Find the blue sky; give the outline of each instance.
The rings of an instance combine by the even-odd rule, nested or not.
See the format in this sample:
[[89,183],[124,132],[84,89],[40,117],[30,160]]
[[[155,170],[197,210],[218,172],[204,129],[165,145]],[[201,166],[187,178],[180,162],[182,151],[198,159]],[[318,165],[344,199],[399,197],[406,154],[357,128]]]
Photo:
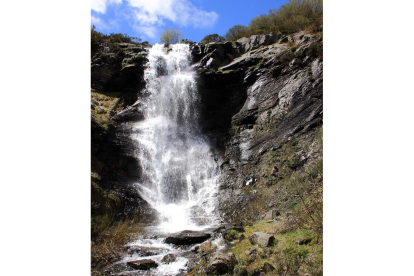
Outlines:
[[163,30],[167,28],[177,28],[182,30],[184,34],[184,38],[198,42],[206,35],[216,33],[220,35],[224,35],[228,29],[238,24],[246,25],[247,26],[251,19],[261,14],[268,13],[269,9],[277,8],[288,0],[188,0],[91,0],[91,25],[95,25],[98,31],[105,33],[123,33],[149,41],[152,44],[158,43]]

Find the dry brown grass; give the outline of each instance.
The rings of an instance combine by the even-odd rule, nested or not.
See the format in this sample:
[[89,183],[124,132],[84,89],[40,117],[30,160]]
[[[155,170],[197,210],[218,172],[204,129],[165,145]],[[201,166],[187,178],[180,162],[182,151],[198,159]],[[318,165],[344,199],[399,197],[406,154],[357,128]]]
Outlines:
[[142,233],[143,227],[134,219],[130,219],[122,222],[118,222],[109,227],[93,238],[91,245],[91,262],[92,274],[99,275],[100,271],[104,268],[109,264],[119,259],[122,253],[123,246],[128,242],[138,237],[138,235]]

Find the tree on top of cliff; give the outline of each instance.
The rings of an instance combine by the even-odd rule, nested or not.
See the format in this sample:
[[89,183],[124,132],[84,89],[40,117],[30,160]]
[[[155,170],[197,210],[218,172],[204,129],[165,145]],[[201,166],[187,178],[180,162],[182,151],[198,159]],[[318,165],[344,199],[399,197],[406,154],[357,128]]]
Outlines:
[[226,38],[217,34],[212,34],[205,36],[202,40],[201,42],[204,43],[218,42],[222,42],[226,41]]
[[225,36],[225,38],[229,41],[235,41],[244,36],[245,36],[246,26],[242,25],[235,25],[235,26],[229,29]]
[[167,29],[165,30],[164,30],[161,36],[161,42],[165,44],[165,46],[168,46],[170,44],[174,44],[178,43],[182,40],[183,36],[183,34],[181,30],[175,29]]

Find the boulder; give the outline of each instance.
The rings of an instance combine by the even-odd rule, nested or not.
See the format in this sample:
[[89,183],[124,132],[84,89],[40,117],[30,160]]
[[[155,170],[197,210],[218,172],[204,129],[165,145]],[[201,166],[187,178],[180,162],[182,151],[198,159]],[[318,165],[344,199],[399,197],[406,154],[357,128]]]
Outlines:
[[255,232],[250,239],[251,244],[256,245],[254,244],[258,244],[264,247],[272,246],[274,244],[275,240],[274,236],[261,232]]
[[140,260],[127,262],[127,265],[137,270],[149,270],[149,269],[158,267],[158,264],[154,261],[150,259],[144,259]]
[[174,254],[168,254],[164,256],[161,261],[163,263],[170,264],[168,263],[174,262],[178,259],[177,258]]
[[173,244],[178,245],[189,245],[197,243],[201,243],[205,241],[211,237],[211,234],[199,231],[196,231],[186,230],[181,232],[180,232],[167,237],[165,241],[165,243]]
[[214,244],[210,241],[208,242],[206,242],[201,245],[200,246],[197,251],[200,252],[212,252],[216,250],[218,246],[215,244]]
[[127,254],[132,255],[136,254],[139,256],[144,257],[158,255],[164,252],[165,252],[166,249],[164,248],[159,248],[140,246],[128,246],[127,249]]
[[276,217],[280,215],[280,212],[276,210],[271,210],[267,212],[264,216],[264,220],[272,220],[276,218]]
[[225,254],[221,252],[216,252],[213,256],[210,261],[207,265],[205,270],[208,276],[209,275],[214,275],[219,274],[219,275],[233,272],[234,267],[237,263],[237,259],[233,253],[229,253]]
[[249,38],[243,37],[236,41],[241,44],[241,46],[243,53],[246,52],[256,49],[262,46],[269,45],[275,43],[278,39],[278,35],[276,34],[268,34],[264,35],[253,35]]
[[308,244],[313,240],[309,238],[302,238],[304,239],[300,239],[294,242],[297,244],[300,245],[306,245]]
[[275,270],[275,267],[270,264],[271,263],[265,262],[262,267],[262,269],[265,273],[269,273]]

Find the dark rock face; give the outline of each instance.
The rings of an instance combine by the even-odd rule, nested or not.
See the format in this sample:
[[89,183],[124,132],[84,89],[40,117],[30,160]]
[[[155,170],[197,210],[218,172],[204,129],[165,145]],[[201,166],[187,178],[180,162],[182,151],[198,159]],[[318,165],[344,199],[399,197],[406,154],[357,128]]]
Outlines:
[[189,245],[197,243],[201,243],[205,241],[211,237],[211,234],[203,232],[186,230],[169,236],[165,239],[165,243],[173,244],[178,245]]
[[[145,86],[144,73],[146,59],[142,52],[138,55],[134,52],[122,52],[116,53],[105,52],[96,54],[92,59],[91,70],[91,85],[95,92],[105,95],[114,91],[119,99],[119,106],[123,109],[117,114],[112,109],[109,114],[110,119],[106,123],[106,127],[99,123],[96,118],[92,117],[91,124],[91,152],[92,158],[91,162],[93,175],[98,176],[92,182],[92,218],[100,216],[109,216],[109,222],[127,217],[138,217],[148,222],[155,219],[156,212],[140,197],[133,185],[141,175],[141,165],[135,157],[135,150],[136,146],[130,136],[132,132],[131,123],[143,119],[141,103],[134,104],[141,89]],[[99,104],[95,103],[92,108]]]
[[142,259],[144,260],[139,260],[135,261],[127,262],[127,265],[137,270],[149,270],[149,269],[158,267],[158,264],[154,261],[150,259]]
[[[300,33],[289,36],[285,43],[275,43],[278,37],[274,35],[254,36],[230,43],[225,47],[224,43],[215,43],[204,46],[204,55],[196,65],[198,78],[198,89],[200,96],[200,122],[202,129],[211,139],[211,144],[216,148],[221,159],[221,191],[219,195],[219,208],[223,210],[223,219],[232,222],[244,221],[248,219],[245,215],[246,205],[255,197],[254,193],[246,194],[242,188],[262,182],[258,164],[263,161],[264,154],[280,148],[290,139],[304,136],[323,125],[323,63],[322,56],[315,54],[314,49],[321,46],[321,39],[317,36]],[[288,165],[294,171],[306,165],[309,158],[301,156],[299,160]],[[211,70],[207,60],[225,65]],[[234,58],[227,64],[221,56],[232,53]],[[268,174],[277,179],[280,173],[277,168]],[[286,42],[293,43],[294,47],[290,46]]]
[[210,261],[207,265],[205,270],[208,276],[209,275],[214,275],[218,274],[220,275],[233,272],[234,267],[237,263],[237,259],[233,253],[229,253],[225,254],[220,252],[216,252],[213,256]]
[[[121,51],[120,53],[98,53],[92,58],[91,73],[91,87],[103,91],[113,91],[138,92],[144,87],[145,83],[143,79],[144,69],[144,65],[147,61],[146,57],[141,59],[135,58],[134,63],[126,65],[123,61],[131,57]],[[143,56],[140,53],[138,56]]]

